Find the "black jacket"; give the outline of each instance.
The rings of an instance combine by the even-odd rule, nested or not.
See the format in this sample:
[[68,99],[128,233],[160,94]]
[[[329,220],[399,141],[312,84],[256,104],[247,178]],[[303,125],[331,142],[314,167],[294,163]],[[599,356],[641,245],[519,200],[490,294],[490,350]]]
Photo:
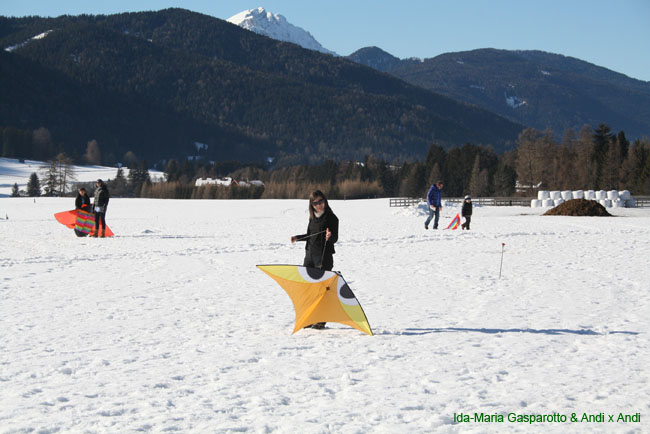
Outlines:
[[471,201],[469,202],[464,201],[463,203],[462,210],[461,212],[462,216],[471,216],[472,214],[472,205]]
[[78,194],[75,201],[75,208],[78,209],[83,209],[84,211],[91,212],[90,203],[91,205],[90,197],[87,195],[82,196],[81,194]]
[[[296,241],[306,241],[306,251],[321,254],[325,241],[325,231],[328,227],[332,235],[325,245],[325,255],[331,255],[335,253],[334,245],[338,239],[339,220],[329,207],[321,217],[315,217],[308,222],[307,234],[295,235]],[[319,235],[309,236],[313,234]]]

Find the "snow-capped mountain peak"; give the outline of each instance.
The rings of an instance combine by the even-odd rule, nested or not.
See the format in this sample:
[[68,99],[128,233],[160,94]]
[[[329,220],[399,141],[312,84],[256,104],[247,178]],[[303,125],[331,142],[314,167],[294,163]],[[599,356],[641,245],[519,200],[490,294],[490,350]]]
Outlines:
[[288,22],[284,16],[266,11],[262,6],[257,8],[243,11],[229,18],[227,21],[245,29],[282,41],[294,43],[305,48],[329,54],[336,55],[336,53],[326,49],[307,31]]

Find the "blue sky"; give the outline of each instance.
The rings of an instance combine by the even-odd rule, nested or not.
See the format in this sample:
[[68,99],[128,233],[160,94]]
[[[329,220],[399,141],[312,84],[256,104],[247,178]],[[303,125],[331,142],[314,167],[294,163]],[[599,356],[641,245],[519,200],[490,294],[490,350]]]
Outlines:
[[537,49],[574,57],[650,82],[650,0],[454,0],[413,0],[409,1],[357,0],[329,0],[318,2],[303,0],[208,0],[169,1],[165,0],[115,0],[108,2],[96,2],[85,0],[0,0],[0,16],[23,16],[27,15],[56,16],[64,14],[108,14],[131,11],[157,10],[169,7],[180,7],[225,19],[243,10],[263,6],[269,11],[284,15],[290,23],[306,29],[326,48],[345,56],[365,46],[377,46],[398,57],[433,57],[442,53],[490,47],[505,49]]

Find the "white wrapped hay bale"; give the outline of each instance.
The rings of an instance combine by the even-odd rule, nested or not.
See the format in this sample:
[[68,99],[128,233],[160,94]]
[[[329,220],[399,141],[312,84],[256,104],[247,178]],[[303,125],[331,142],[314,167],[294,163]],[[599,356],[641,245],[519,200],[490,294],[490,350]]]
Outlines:
[[557,206],[565,202],[565,200],[563,199],[558,199],[554,201],[554,205]]
[[619,198],[619,192],[616,190],[611,190],[607,192],[607,199],[611,200],[613,202]]
[[629,200],[628,198],[625,202],[625,206],[628,208],[632,208],[636,207],[636,200],[633,198],[631,196]]
[[555,200],[560,199],[562,198],[561,193],[560,191],[551,191],[550,194],[550,199]]
[[604,190],[600,190],[595,192],[596,196],[595,198],[599,201],[607,199],[607,192]]
[[585,195],[583,190],[576,190],[572,192],[572,199],[584,199],[585,197]]
[[531,199],[531,208],[534,208],[541,207],[541,205],[542,201],[537,199],[533,199],[532,201]]
[[542,201],[542,207],[553,207],[554,205],[554,200],[552,199],[545,199],[543,200]]
[[612,201],[608,199],[603,199],[599,200],[599,203],[606,208],[611,208],[612,206]]
[[619,198],[611,202],[614,208],[621,208],[625,207],[625,201]]
[[629,191],[627,190],[622,190],[624,191],[619,191],[619,198],[620,198],[625,201],[631,199],[631,195]]
[[589,190],[585,192],[585,199],[588,200],[594,200],[596,199],[595,192],[594,190]]
[[541,201],[550,197],[549,194],[549,192],[545,190],[542,190],[538,191],[538,200]]
[[566,190],[561,192],[561,197],[563,200],[564,201],[571,200],[572,198],[572,191]]

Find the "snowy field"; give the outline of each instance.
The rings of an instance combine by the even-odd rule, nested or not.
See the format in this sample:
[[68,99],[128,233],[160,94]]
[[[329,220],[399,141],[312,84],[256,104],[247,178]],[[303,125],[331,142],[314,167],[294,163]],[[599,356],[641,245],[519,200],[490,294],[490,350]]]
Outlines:
[[[47,164],[41,161],[25,160],[22,164],[16,159],[0,158],[0,198],[11,196],[13,184],[18,184],[20,190],[25,190],[30,177],[32,173],[36,173],[39,177],[42,190],[44,186],[43,166]],[[115,178],[118,169],[116,167],[98,166],[73,166],[77,182],[91,182],[100,179],[107,180]],[[150,171],[150,175],[153,181],[165,175],[161,172],[155,171]],[[124,176],[128,175],[129,169],[124,166]]]
[[[289,236],[305,232],[307,224],[306,200],[198,201],[112,199],[106,220],[117,236],[110,239],[81,239],[54,220],[53,213],[73,208],[73,198],[3,198],[0,207],[0,432],[156,432],[347,433],[650,432],[650,278],[650,209],[612,209],[613,218],[543,217],[543,210],[519,207],[475,207],[471,231],[424,231],[422,208],[390,209],[388,199],[330,202],[341,223],[334,269],[341,271],[362,305],[376,335],[372,337],[346,326],[330,323],[325,330],[303,330],[293,335],[294,309],[286,293],[255,264],[302,263],[304,244],[289,244]],[[533,423],[508,422],[508,415],[566,415],[567,422]],[[458,413],[504,416],[504,422],[453,422]],[[571,414],[604,415],[605,423],[570,422]],[[608,416],[622,414],[641,416],[641,422],[607,423]],[[441,224],[445,226],[458,209],[444,209]],[[498,279],[502,242],[505,246],[502,279]]]

